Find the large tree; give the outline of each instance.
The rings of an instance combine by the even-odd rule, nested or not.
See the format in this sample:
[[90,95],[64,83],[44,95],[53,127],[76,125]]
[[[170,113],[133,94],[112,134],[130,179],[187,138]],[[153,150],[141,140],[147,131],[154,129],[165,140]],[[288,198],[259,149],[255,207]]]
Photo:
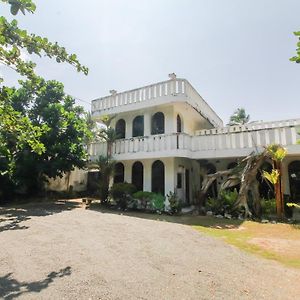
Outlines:
[[83,168],[87,159],[87,155],[85,141],[90,134],[87,125],[83,108],[75,105],[74,99],[64,94],[63,84],[56,81],[47,81],[41,80],[39,84],[33,86],[31,81],[27,81],[22,84],[22,88],[16,90],[11,96],[11,102],[14,109],[23,115],[27,116],[33,126],[44,128],[39,137],[39,141],[44,145],[44,149],[43,153],[38,153],[31,151],[29,145],[25,145],[23,149],[15,154],[17,164],[15,168],[14,179],[19,187],[24,188],[30,192],[36,191],[45,178],[45,177],[54,178],[70,171],[76,167]]
[[[25,110],[16,109],[12,102],[12,96],[15,92],[14,88],[4,86],[5,78],[0,78],[0,163],[0,179],[1,183],[0,196],[1,198],[1,190],[9,186],[6,183],[7,178],[11,182],[16,172],[19,161],[19,154],[23,152],[32,152],[36,155],[41,155],[46,152],[46,147],[41,140],[41,136],[49,129],[45,126],[34,125]],[[33,56],[53,58],[58,62],[66,62],[74,66],[79,72],[88,73],[88,69],[80,64],[75,54],[68,54],[65,48],[60,46],[56,43],[49,42],[47,38],[36,35],[19,28],[17,20],[9,21],[1,15],[0,20],[0,63],[14,70],[20,75],[22,79],[27,78],[30,82],[32,94],[37,92],[40,86],[46,82],[34,73],[36,64],[32,61],[25,61],[22,57],[22,52],[27,53],[29,57]],[[34,13],[36,6],[31,0],[0,0],[2,2],[11,5],[11,14],[16,15],[21,11],[24,15],[27,12]]]

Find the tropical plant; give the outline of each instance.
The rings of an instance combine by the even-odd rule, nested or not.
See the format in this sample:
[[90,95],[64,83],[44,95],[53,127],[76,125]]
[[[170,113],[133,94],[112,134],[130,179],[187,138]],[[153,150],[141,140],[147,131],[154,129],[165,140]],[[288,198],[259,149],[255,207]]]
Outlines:
[[167,194],[167,198],[169,203],[170,209],[170,213],[175,214],[180,213],[182,206],[180,199],[178,198],[176,193],[171,191]]
[[268,177],[264,177],[267,178],[274,186],[276,203],[277,217],[279,218],[283,218],[284,214],[284,201],[282,187],[281,178],[282,170],[282,162],[285,157],[287,153],[287,150],[283,147],[282,146],[277,144],[274,144],[267,147],[266,150],[272,160],[273,164],[273,168],[272,173],[267,173],[269,174],[264,173]]
[[250,119],[250,115],[248,114],[247,116],[245,109],[243,108],[239,108],[233,113],[234,114],[230,116],[230,120],[228,125],[242,125],[248,123]]
[[163,195],[154,193],[153,194],[151,199],[151,203],[154,210],[160,213],[161,212],[164,210],[165,206],[165,197]]
[[139,200],[141,208],[146,209],[150,206],[151,201],[153,197],[154,193],[146,191],[139,191],[133,194],[133,198]]
[[128,205],[128,202],[132,199],[132,195],[136,192],[136,187],[132,184],[128,183],[124,182],[126,183],[116,183],[112,186],[110,190],[110,194],[113,199],[122,210],[126,209]]
[[268,217],[276,214],[276,203],[275,199],[263,199],[261,200],[262,212],[263,216],[264,216]]

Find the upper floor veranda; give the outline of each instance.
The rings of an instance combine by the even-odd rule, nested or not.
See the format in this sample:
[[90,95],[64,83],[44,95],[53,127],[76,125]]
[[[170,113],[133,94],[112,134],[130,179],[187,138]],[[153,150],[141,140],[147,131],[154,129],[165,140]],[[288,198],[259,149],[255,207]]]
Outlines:
[[176,78],[176,74],[169,74],[170,80],[164,81],[139,88],[119,93],[113,90],[111,91],[111,95],[93,100],[92,103],[92,116],[95,120],[99,119],[104,115],[116,115],[140,110],[150,109],[154,107],[163,106],[178,103],[183,103],[187,106],[191,107],[198,114],[199,118],[203,118],[209,123],[208,128],[215,127],[222,127],[223,123],[221,119],[186,79]]

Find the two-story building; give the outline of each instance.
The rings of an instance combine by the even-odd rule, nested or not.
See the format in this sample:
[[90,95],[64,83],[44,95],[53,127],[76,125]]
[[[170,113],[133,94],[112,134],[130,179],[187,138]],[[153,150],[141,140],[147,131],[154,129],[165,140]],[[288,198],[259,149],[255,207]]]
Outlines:
[[[110,95],[92,101],[92,118],[99,122],[104,115],[116,115],[112,124],[120,138],[113,144],[113,158],[117,161],[114,178],[114,182],[127,182],[135,184],[138,190],[158,192],[165,195],[171,191],[176,191],[178,196],[187,204],[192,203],[194,192],[199,191],[204,174],[231,168],[240,159],[255,151],[262,151],[263,147],[274,143],[281,144],[288,149],[288,154],[283,164],[283,172],[284,192],[290,195],[293,200],[300,200],[300,147],[297,143],[300,129],[300,119],[269,122],[259,122],[238,126],[223,126],[222,120],[186,79],[176,78],[176,74],[169,74],[170,80],[119,93],[112,91]],[[93,143],[90,147],[90,155],[92,160],[106,153],[106,143]],[[210,192],[213,196],[221,182],[216,182]],[[261,192],[267,194],[266,184],[262,182],[261,187]]]

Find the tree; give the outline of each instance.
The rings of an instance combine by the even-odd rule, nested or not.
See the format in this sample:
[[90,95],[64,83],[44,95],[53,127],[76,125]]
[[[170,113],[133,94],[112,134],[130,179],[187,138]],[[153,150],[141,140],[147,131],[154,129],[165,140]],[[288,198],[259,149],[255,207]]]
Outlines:
[[300,31],[296,31],[298,32],[294,32],[294,34],[297,38],[298,37],[297,47],[296,52],[297,52],[296,56],[292,56],[294,57],[290,58],[290,61],[297,62],[295,63],[300,63]]
[[[47,126],[34,126],[25,111],[17,110],[12,106],[11,97],[14,93],[16,89],[3,86],[4,79],[0,78],[0,116],[0,185],[2,190],[8,186],[4,183],[7,179],[11,180],[16,171],[18,160],[18,155],[22,152],[32,152],[38,155],[42,155],[46,150],[45,146],[40,140],[41,136],[47,131]],[[35,87],[39,87],[43,82],[42,78],[38,77],[35,73],[35,63],[31,61],[24,61],[21,56],[22,52],[26,52],[30,55],[44,56],[55,59],[58,62],[66,62],[74,66],[79,72],[88,73],[88,69],[80,64],[75,54],[68,54],[64,48],[55,43],[48,42],[48,39],[29,33],[25,30],[20,29],[16,20],[10,22],[2,16],[0,19],[0,63],[1,63],[13,69],[20,75],[30,80],[31,84],[31,93],[37,93]],[[36,6],[31,0],[0,0],[1,2],[11,5],[11,14],[16,15],[21,11],[24,15],[27,12],[34,13]]]
[[[208,189],[215,180],[221,177],[228,176],[228,177],[223,183],[220,188],[219,193],[223,190],[240,184],[239,194],[237,200],[233,206],[233,210],[236,210],[242,207],[245,209],[245,217],[255,215],[259,217],[261,212],[261,201],[259,193],[259,183],[256,176],[264,162],[271,158],[273,162],[273,169],[271,173],[263,172],[265,178],[275,185],[276,205],[278,218],[283,218],[283,202],[281,182],[280,178],[281,170],[281,162],[286,155],[286,151],[281,145],[271,145],[260,153],[252,153],[240,162],[237,166],[232,169],[217,172],[213,174],[206,175],[203,181],[201,189],[201,197],[200,202],[204,202]],[[252,201],[253,213],[250,209],[248,204]]]
[[233,114],[230,118],[230,120],[228,125],[242,125],[248,123],[250,119],[250,115],[247,115],[244,108],[238,108]]
[[112,147],[118,136],[115,131],[115,129],[111,127],[111,123],[115,116],[104,116],[100,119],[103,125],[97,133],[97,138],[101,141],[106,143],[106,155],[100,155],[95,163],[90,164],[90,168],[94,169],[97,168],[100,174],[99,187],[99,195],[102,203],[106,203],[108,199],[109,193],[109,183],[114,171],[115,162],[112,157]]
[[27,81],[22,83],[22,88],[16,90],[11,96],[11,102],[14,109],[22,114],[27,116],[33,126],[46,129],[40,133],[39,140],[44,146],[44,153],[34,153],[27,144],[22,150],[15,153],[16,166],[14,176],[14,180],[18,188],[21,188],[32,193],[40,188],[46,177],[53,178],[64,175],[63,174],[71,171],[76,167],[80,168],[84,167],[87,159],[87,155],[85,141],[90,134],[86,123],[84,111],[82,107],[74,105],[76,101],[64,93],[63,84],[56,81],[50,81],[40,80],[38,85],[33,86],[32,81]]
[[267,147],[267,151],[271,158],[273,163],[273,170],[269,173],[265,171],[262,175],[274,185],[275,193],[276,205],[277,217],[281,220],[284,216],[284,202],[283,195],[281,178],[282,170],[282,162],[285,157],[287,152],[286,149],[279,145],[269,145],[271,146]]

